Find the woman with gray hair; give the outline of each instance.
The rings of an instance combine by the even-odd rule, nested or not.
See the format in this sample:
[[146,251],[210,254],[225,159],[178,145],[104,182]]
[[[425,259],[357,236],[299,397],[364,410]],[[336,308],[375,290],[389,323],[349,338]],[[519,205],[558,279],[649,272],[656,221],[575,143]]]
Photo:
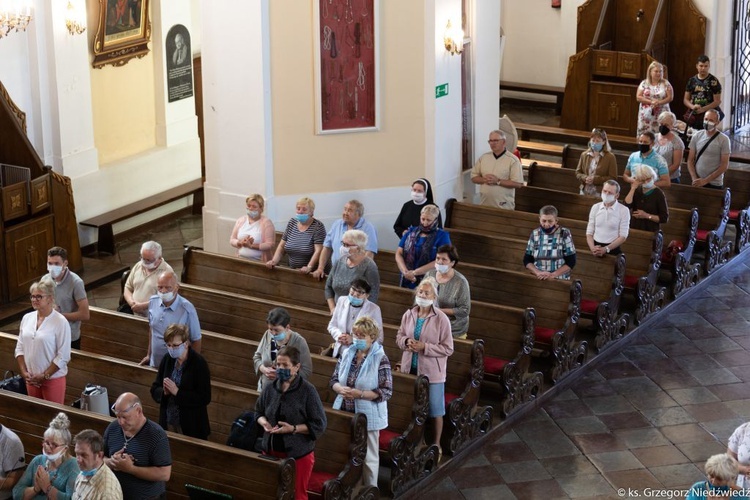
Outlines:
[[347,230],[341,237],[340,258],[333,265],[327,279],[325,289],[325,295],[331,314],[334,312],[338,299],[348,294],[351,283],[356,279],[361,278],[368,282],[371,288],[369,295],[370,302],[377,303],[380,281],[377,265],[366,253],[368,238],[367,234],[360,230]]
[[425,274],[435,268],[435,261],[438,247],[451,244],[449,234],[439,227],[439,218],[440,212],[438,207],[434,205],[427,205],[421,209],[420,226],[411,226],[401,239],[395,257],[397,265],[401,273],[400,286],[407,288],[414,289]]
[[65,413],[60,412],[50,423],[43,435],[42,448],[42,454],[34,457],[21,478],[13,489],[13,498],[19,500],[42,499],[46,498],[55,499],[70,499],[73,495],[76,478],[80,471],[76,458],[71,453],[71,444],[70,421]]
[[686,496],[686,500],[704,500],[708,498],[722,498],[720,497],[746,499],[747,497],[741,489],[735,483],[738,473],[739,468],[737,461],[729,455],[725,453],[711,456],[705,463],[705,470],[708,480],[696,482],[688,491]]
[[661,224],[666,223],[669,218],[669,212],[665,195],[659,187],[654,186],[659,177],[653,168],[643,163],[635,167],[633,182],[627,195],[624,200],[624,205],[631,209],[630,228],[654,232],[658,231]]
[[445,411],[445,388],[447,359],[453,353],[454,347],[450,321],[447,315],[436,306],[438,295],[438,284],[433,277],[427,277],[416,287],[415,305],[403,314],[396,341],[398,346],[403,352],[400,364],[400,372],[426,376],[429,380],[429,415],[434,421],[433,443],[440,447],[440,442]]
[[685,148],[685,145],[681,138],[674,131],[677,120],[675,114],[669,111],[664,111],[658,117],[658,123],[659,127],[653,149],[664,158],[668,166],[670,179],[672,183],[680,183],[680,179],[681,171],[680,166],[682,162]]
[[34,311],[26,314],[21,320],[15,355],[21,375],[25,380],[28,395],[49,401],[64,404],[66,385],[67,364],[70,360],[71,352],[70,342],[71,332],[69,322],[55,307],[55,285],[51,277],[45,277],[30,286],[30,300]]

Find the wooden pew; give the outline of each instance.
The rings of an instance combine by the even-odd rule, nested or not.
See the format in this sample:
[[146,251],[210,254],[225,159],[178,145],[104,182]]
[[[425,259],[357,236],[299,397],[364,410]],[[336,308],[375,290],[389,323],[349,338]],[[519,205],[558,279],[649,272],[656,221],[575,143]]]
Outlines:
[[[188,483],[231,495],[235,498],[294,499],[295,470],[293,458],[275,461],[259,458],[259,454],[229,447],[218,443],[200,440],[168,432],[173,462],[171,479],[167,484],[168,498],[188,498],[183,484]],[[52,418],[60,411],[64,411],[71,420],[71,432],[75,434],[85,428],[93,428],[102,434],[112,418],[106,416],[0,390],[0,402],[2,423],[17,432],[24,443],[26,450],[37,450],[43,434]],[[13,362],[14,336],[0,332],[0,356],[5,366],[14,366],[7,363]],[[141,394],[145,401],[151,397]],[[74,363],[78,361],[74,350]],[[110,365],[104,365],[103,369],[107,370]],[[111,399],[116,396],[110,391]]]
[[[564,87],[550,86],[546,85],[523,83],[515,82],[501,81],[499,86],[501,91],[505,90],[512,91],[535,94],[550,95],[556,97],[555,107],[557,115],[560,115],[562,110],[562,102],[565,91]],[[519,99],[500,98],[501,107],[503,100],[512,101],[518,100]],[[545,103],[542,101],[534,101],[537,105]]]
[[[695,246],[699,217],[696,209],[692,208],[687,210],[677,207],[670,206],[670,218],[669,222],[661,226],[665,242],[677,241],[682,242],[683,248],[680,257],[675,259],[675,263],[670,263],[668,267],[672,272],[672,279],[669,285],[675,297],[698,281],[700,270],[699,265],[690,263]],[[524,211],[537,215],[540,208],[547,204],[555,205],[561,218],[587,221],[591,206],[596,203],[596,199],[576,194],[532,186],[528,186],[516,192],[516,212]],[[622,246],[626,252],[630,252],[627,246]],[[539,172],[549,170],[540,168]],[[478,222],[471,222],[475,227]],[[630,230],[635,235],[636,231]],[[466,216],[460,219],[465,220]]]
[[540,154],[542,155],[559,157],[563,159],[568,155],[568,146],[566,145],[561,146],[552,144],[538,142],[524,141],[518,140],[517,147],[523,156],[527,157],[531,154]]
[[665,192],[670,209],[671,211],[672,207],[686,209],[697,208],[700,215],[696,237],[696,241],[704,246],[705,252],[703,266],[705,274],[708,275],[728,261],[732,248],[732,243],[724,240],[728,220],[731,197],[730,189],[718,190],[675,184]]
[[[329,318],[327,307],[323,305],[323,283],[301,275],[293,270],[282,268],[271,270],[258,263],[187,248],[184,258],[182,282],[234,292],[241,290],[240,294],[250,294],[265,301],[276,301],[279,305],[288,297],[295,297],[294,301],[323,312]],[[473,338],[486,340],[485,349],[492,339],[492,351],[487,354],[511,363],[501,361],[493,364],[495,375],[506,374],[514,376],[506,382],[504,377],[500,404],[504,413],[511,411],[520,404],[534,399],[541,387],[542,378],[540,373],[517,375],[515,370],[526,366],[528,354],[523,347],[530,341],[524,337],[534,328],[525,326],[533,323],[533,315],[524,310],[499,308],[491,304],[477,304],[473,307],[471,317]],[[379,300],[384,322],[393,325],[400,324],[402,315],[413,303],[413,294],[408,290],[381,284]],[[449,369],[457,380],[467,382],[467,378],[463,366],[457,370],[451,367],[458,361],[465,367],[471,364],[455,359],[464,349],[457,349],[449,359]],[[323,325],[319,323],[316,327],[320,332],[325,332],[328,324],[328,318]],[[513,355],[508,355],[514,342],[517,347]],[[465,341],[454,340],[454,347]],[[502,328],[507,324],[511,328]]]
[[[354,414],[327,409],[328,426],[326,431],[316,442],[316,461],[314,473],[319,480],[311,482],[311,492],[319,495],[328,490],[342,496],[336,496],[327,498],[347,498],[361,477],[362,471],[361,465],[366,451],[366,419],[363,415],[352,421]],[[107,387],[110,399],[114,400],[120,393],[128,391],[138,394],[147,417],[158,422],[159,407],[150,396],[150,388],[156,374],[155,370],[116,357],[116,351],[107,356],[73,349],[67,380],[66,399],[71,400],[81,393],[87,383],[94,383]],[[228,437],[231,424],[236,417],[248,408],[253,408],[259,395],[258,391],[235,386],[212,378],[212,402],[207,407],[212,430],[209,439],[216,443],[225,443]],[[15,346],[15,340],[5,333],[0,339],[2,353]],[[118,332],[125,342],[127,338],[140,337],[140,331],[136,329],[129,331],[125,330]],[[92,310],[92,317],[95,313],[101,321],[102,317],[120,315],[116,313],[107,314],[102,310]],[[133,317],[133,324],[137,324],[137,319]],[[244,347],[240,343],[234,349]],[[330,485],[323,484],[330,479]]]
[[[576,144],[585,147],[588,145],[590,138],[590,131],[575,130],[534,124],[530,124],[518,122],[513,122],[519,134],[519,139],[524,140],[550,141]],[[612,134],[607,134],[608,141],[613,148],[628,151],[633,151],[637,149],[637,140],[635,137]]]

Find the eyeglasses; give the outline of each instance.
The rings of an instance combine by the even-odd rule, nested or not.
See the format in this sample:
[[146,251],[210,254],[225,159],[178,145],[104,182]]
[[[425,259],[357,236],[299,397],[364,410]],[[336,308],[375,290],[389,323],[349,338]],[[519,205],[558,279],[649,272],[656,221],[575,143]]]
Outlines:
[[29,296],[31,301],[36,300],[40,300],[43,298],[49,296],[47,295],[35,295],[33,294]]
[[346,247],[349,248],[357,247],[357,244],[351,243],[347,243],[343,241],[341,241],[341,245]]
[[177,344],[172,344],[164,343],[165,347],[174,349],[179,347],[185,343],[185,341],[184,341]]
[[504,139],[491,139],[487,141],[489,142],[487,143],[494,143],[502,141]]
[[47,446],[49,448],[54,449],[67,445],[61,444],[59,444],[45,440],[43,440],[42,443],[43,446]]
[[114,415],[119,418],[120,417],[125,415],[130,412],[133,408],[140,405],[140,403],[136,402],[134,402],[134,403],[124,410],[118,411],[115,409],[116,403],[111,406],[111,410]]

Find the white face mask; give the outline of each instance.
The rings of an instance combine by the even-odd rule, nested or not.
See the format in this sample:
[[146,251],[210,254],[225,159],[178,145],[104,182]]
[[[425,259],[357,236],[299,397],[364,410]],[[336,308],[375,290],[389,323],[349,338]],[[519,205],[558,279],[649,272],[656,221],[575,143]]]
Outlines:
[[342,245],[340,246],[339,253],[340,257],[346,257],[350,256],[350,248],[346,246]]
[[158,263],[158,259],[151,263],[148,263],[142,259],[142,266],[149,271],[154,269],[158,266],[157,261]]
[[63,270],[63,266],[59,265],[54,265],[48,264],[47,269],[53,279],[56,279],[61,275]]
[[420,297],[417,297],[415,300],[416,304],[420,307],[427,307],[433,305],[434,301],[433,300]]
[[52,454],[48,454],[42,450],[43,455],[47,461],[52,462],[54,462],[60,458],[64,452],[66,447],[62,447],[60,451],[56,453]]
[[412,199],[415,203],[419,204],[423,203],[426,199],[425,193],[416,191],[412,191],[411,194]]
[[444,274],[448,273],[450,269],[450,265],[448,264],[437,264],[436,262],[435,267],[438,273]]
[[604,203],[608,204],[612,203],[616,200],[615,195],[609,194],[605,194],[603,191],[601,194],[601,198]]
[[653,180],[651,180],[643,184],[643,188],[646,189],[650,189],[654,188],[655,184]]
[[167,292],[165,293],[157,292],[157,294],[164,304],[172,301],[175,297],[175,293],[173,292]]
[[704,126],[705,130],[709,131],[713,131],[716,127],[716,125],[715,123],[706,121],[705,123],[704,121]]

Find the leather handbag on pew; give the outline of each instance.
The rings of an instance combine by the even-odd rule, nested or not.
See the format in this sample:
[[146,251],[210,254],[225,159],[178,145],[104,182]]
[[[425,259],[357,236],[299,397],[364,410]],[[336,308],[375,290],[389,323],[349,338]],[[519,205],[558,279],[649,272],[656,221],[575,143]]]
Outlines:
[[16,375],[12,370],[6,370],[4,374],[3,379],[0,383],[0,389],[9,391],[14,392],[20,394],[27,395],[26,385],[25,381],[21,375]]

